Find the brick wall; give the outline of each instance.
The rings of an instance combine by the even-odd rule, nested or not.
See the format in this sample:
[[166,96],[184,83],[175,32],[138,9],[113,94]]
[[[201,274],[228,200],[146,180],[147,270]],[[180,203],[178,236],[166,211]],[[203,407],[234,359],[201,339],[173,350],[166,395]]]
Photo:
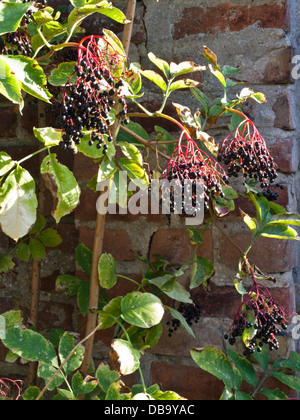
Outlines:
[[[165,60],[178,62],[188,60],[203,64],[202,46],[206,45],[217,53],[220,63],[243,67],[243,71],[238,76],[246,85],[266,94],[268,101],[263,107],[253,103],[245,105],[245,111],[255,122],[264,136],[280,168],[280,180],[286,187],[278,203],[295,212],[299,198],[298,147],[299,123],[298,84],[291,79],[291,58],[296,50],[298,1],[272,0],[225,0],[221,2],[217,0],[138,0],[137,11],[130,54],[133,61],[138,61],[145,67],[151,67],[146,54],[151,51]],[[240,300],[232,284],[239,256],[214,227],[207,230],[204,243],[198,253],[214,262],[216,273],[210,285],[209,294],[200,289],[194,290],[194,297],[202,308],[202,317],[195,329],[196,340],[179,330],[171,339],[166,331],[154,350],[146,352],[142,366],[148,382],[159,383],[166,389],[172,389],[190,399],[217,399],[223,389],[220,382],[196,368],[188,353],[190,348],[211,345],[225,351],[223,335],[230,325]],[[42,265],[40,329],[57,327],[84,332],[84,320],[79,316],[74,300],[54,290],[57,274],[75,272],[74,249],[80,241],[92,248],[96,211],[96,196],[86,186],[88,180],[97,173],[97,167],[81,154],[74,157],[58,151],[60,161],[73,169],[82,189],[80,205],[73,214],[63,219],[58,229],[65,241],[58,249],[50,251]],[[110,215],[107,220],[103,252],[111,252],[117,261],[119,272],[140,280],[144,266],[134,258],[137,253],[145,257],[160,254],[179,265],[185,262],[192,250],[185,227],[185,220],[179,216],[168,217],[161,215],[152,216]],[[297,299],[295,291],[298,287],[297,277],[299,260],[299,251],[295,244],[264,239],[257,242],[250,254],[252,263],[257,264],[261,270],[276,275],[277,283],[271,286],[282,304],[294,310]],[[0,147],[17,159],[36,149],[36,143],[32,136],[32,127],[38,123],[37,105],[32,99],[27,105],[22,119],[11,105],[0,99]],[[22,308],[28,315],[30,286],[30,265],[18,262],[13,272],[0,276],[0,312],[13,308]],[[249,239],[249,233],[241,221],[237,211],[219,223],[238,244],[244,245]],[[96,334],[95,357],[98,361],[107,358],[113,330]],[[217,81],[205,74],[202,80],[204,93],[212,97],[221,93]],[[5,351],[0,347],[0,373],[24,375],[27,367],[9,366],[3,362]],[[273,357],[284,358],[297,344],[287,335],[280,338],[282,349]],[[185,91],[174,96],[173,100],[196,109],[198,104]],[[144,104],[155,106],[161,98],[151,85],[145,83],[148,89]],[[111,296],[127,293],[131,286],[122,281],[111,292]],[[87,24],[88,29],[95,32],[104,22],[98,17]],[[38,174],[38,161],[30,160],[26,166],[37,178]],[[1,234],[0,239],[1,252],[9,250],[12,244]],[[254,215],[254,209],[242,199],[237,203],[244,211]],[[227,128],[220,123],[212,134],[221,139]],[[51,197],[46,197],[46,215],[51,224]],[[118,32],[121,28],[105,21],[109,28]],[[152,130],[154,124],[144,121],[146,129]],[[115,4],[121,7],[124,2],[117,0]],[[136,381],[135,375],[128,380]],[[63,3],[55,0],[52,4]]]

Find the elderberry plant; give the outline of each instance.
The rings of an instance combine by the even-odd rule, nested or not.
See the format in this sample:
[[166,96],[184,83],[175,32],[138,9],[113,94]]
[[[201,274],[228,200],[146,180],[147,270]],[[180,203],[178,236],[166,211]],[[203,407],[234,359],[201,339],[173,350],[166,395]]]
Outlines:
[[[289,225],[300,226],[300,216],[287,211],[273,202],[278,198],[277,166],[256,126],[242,111],[244,101],[251,100],[264,104],[265,95],[246,88],[233,97],[231,89],[239,84],[232,77],[241,70],[228,66],[220,67],[217,57],[208,47],[203,46],[203,57],[208,64],[200,66],[192,62],[169,63],[149,52],[149,59],[158,70],[144,70],[139,63],[129,64],[124,46],[115,34],[104,28],[102,34],[85,35],[81,23],[87,17],[99,12],[121,24],[129,24],[124,13],[105,0],[70,0],[72,10],[63,23],[59,12],[45,5],[45,2],[0,1],[0,70],[4,69],[0,79],[0,93],[23,111],[25,94],[47,103],[47,113],[56,117],[52,127],[34,127],[34,136],[44,147],[18,161],[0,151],[0,225],[3,232],[17,242],[15,252],[21,260],[28,261],[32,256],[37,263],[45,257],[46,249],[59,245],[62,239],[54,230],[46,227],[46,220],[37,214],[38,203],[35,180],[22,166],[23,162],[43,152],[47,152],[41,161],[40,174],[53,197],[53,217],[57,223],[76,208],[80,199],[80,188],[71,170],[59,162],[55,152],[57,145],[67,152],[81,153],[99,163],[99,171],[88,184],[95,191],[96,181],[109,180],[107,201],[125,208],[131,195],[120,181],[121,171],[137,184],[149,184],[149,175],[172,184],[163,199],[170,202],[170,211],[190,215],[200,210],[197,183],[203,184],[203,199],[207,220],[201,231],[195,228],[188,228],[192,251],[188,261],[176,268],[161,256],[141,261],[148,265],[145,274],[140,282],[117,273],[117,264],[112,255],[104,253],[98,258],[98,247],[92,251],[81,243],[76,249],[76,263],[91,280],[87,281],[71,274],[59,275],[56,285],[58,290],[65,290],[69,296],[76,296],[81,315],[87,316],[87,329],[84,339],[77,343],[73,335],[57,329],[41,334],[27,327],[19,310],[3,314],[7,328],[0,332],[2,343],[10,350],[9,359],[40,363],[36,374],[46,383],[43,389],[30,385],[21,398],[40,400],[47,391],[56,391],[55,399],[121,399],[183,399],[176,392],[163,392],[158,385],[146,386],[140,362],[144,350],[155,347],[164,333],[171,337],[181,326],[196,340],[193,328],[201,319],[201,303],[193,297],[193,290],[201,286],[209,293],[209,283],[215,272],[213,264],[200,254],[206,231],[212,223],[242,255],[235,285],[242,301],[232,325],[226,336],[232,346],[240,338],[246,348],[243,359],[231,349],[226,352],[239,371],[255,388],[252,398],[260,391],[248,356],[254,355],[267,372],[266,349],[279,349],[278,335],[285,331],[291,315],[288,308],[284,309],[260,281],[268,281],[249,260],[249,251],[260,236],[288,240],[299,240],[298,233]],[[225,381],[224,399],[240,399],[247,396],[240,391],[241,379],[227,357],[211,348],[202,351],[192,350],[191,355],[198,365]],[[252,232],[252,242],[244,252],[218,224],[218,217],[224,217],[235,209],[234,200],[241,195],[249,199],[256,207],[257,217],[253,218],[241,211],[242,218]],[[97,331],[114,328],[109,364],[101,363],[93,377],[86,376],[91,364],[90,340]],[[211,100],[200,90],[198,81],[184,78],[188,73],[208,71],[222,84],[223,97]],[[178,119],[165,114],[167,101],[179,88],[191,92],[200,105],[194,114],[190,109],[174,102]],[[161,127],[156,127],[157,141],[153,141],[142,126],[134,122],[135,117],[167,120],[181,131],[176,138]],[[162,103],[155,112],[147,110],[141,101],[143,77],[151,80],[162,93]],[[292,359],[272,368],[272,375],[291,387],[299,390],[299,383],[278,369],[285,366],[300,371],[297,357],[292,354]],[[217,143],[209,133],[221,117],[231,117],[231,123],[223,141]],[[130,282],[135,289],[130,293],[110,299],[105,291],[113,288],[120,279]],[[122,377],[139,371],[141,383],[129,390],[123,386]],[[0,256],[0,272],[7,272],[15,266],[12,254]],[[149,168],[139,146],[155,151],[156,168]],[[238,179],[242,173],[243,191],[236,192],[230,182]],[[279,392],[265,392],[264,396],[286,398]],[[254,283],[247,291],[242,282],[249,278]],[[113,194],[110,186],[115,183],[118,194]],[[90,329],[90,319],[99,323]],[[168,162],[162,166],[161,158]],[[95,236],[95,245],[100,240]]]

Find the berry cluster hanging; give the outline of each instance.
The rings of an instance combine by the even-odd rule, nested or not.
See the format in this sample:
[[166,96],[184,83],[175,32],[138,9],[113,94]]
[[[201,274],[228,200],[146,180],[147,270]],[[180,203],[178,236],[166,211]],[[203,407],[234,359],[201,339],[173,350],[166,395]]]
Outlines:
[[253,179],[260,183],[260,187],[264,190],[264,195],[268,200],[273,201],[277,200],[278,194],[273,191],[275,187],[270,187],[275,181],[278,176],[277,171],[277,166],[269,152],[264,139],[260,134],[252,121],[242,114],[245,119],[240,123],[238,127],[225,138],[219,152],[218,160],[228,166],[228,175],[231,177],[238,177],[241,172],[245,178]]
[[61,112],[60,119],[60,123],[65,133],[62,140],[61,145],[64,149],[69,149],[74,150],[74,145],[79,145],[84,135],[84,131],[90,132],[89,146],[93,146],[95,144],[98,149],[102,149],[104,156],[107,152],[108,148],[108,143],[113,140],[110,130],[113,120],[111,112],[117,100],[122,108],[119,115],[123,118],[125,125],[129,121],[126,119],[127,107],[123,92],[124,83],[122,79],[124,72],[124,59],[106,39],[100,36],[88,36],[81,41],[78,48],[78,60],[73,73],[69,80],[76,76],[76,81],[70,86],[67,82],[64,92],[63,100],[60,106]]
[[261,353],[263,344],[268,345],[270,351],[279,349],[279,343],[276,337],[286,330],[289,318],[292,314],[280,305],[272,296],[269,290],[264,285],[257,283],[251,268],[254,284],[243,298],[243,301],[234,320],[233,324],[230,331],[224,338],[229,341],[229,345],[234,345],[238,337],[242,337],[246,339],[246,344],[247,348],[244,353],[244,357],[253,354],[256,350]]
[[[204,194],[204,206],[205,210],[209,210],[209,199],[218,196],[223,198],[222,186],[228,184],[228,177],[221,165],[199,148],[195,142],[185,130],[183,130],[177,146],[170,159],[165,170],[163,171],[162,178],[169,182],[178,181],[179,186],[181,186],[182,195],[178,203],[182,203],[182,208],[176,210],[176,198],[174,191],[166,189],[164,192],[166,198],[170,197],[170,208],[171,212],[178,211],[183,214],[191,215],[193,212],[197,213],[203,203],[197,195],[197,181],[203,182]],[[186,140],[184,143],[184,136]]]

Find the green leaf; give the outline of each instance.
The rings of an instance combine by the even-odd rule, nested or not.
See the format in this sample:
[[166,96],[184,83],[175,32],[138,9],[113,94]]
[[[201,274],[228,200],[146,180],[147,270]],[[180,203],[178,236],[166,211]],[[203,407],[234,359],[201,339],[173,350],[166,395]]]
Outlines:
[[287,400],[288,398],[288,396],[279,389],[278,388],[271,390],[264,388],[262,388],[259,392],[268,398],[268,400],[278,401],[279,400]]
[[191,227],[189,227],[188,230],[189,235],[192,245],[199,244],[203,243],[203,240],[198,229]]
[[244,392],[237,390],[235,393],[235,400],[238,401],[244,401],[248,400],[253,401],[253,398],[248,394]]
[[82,7],[86,4],[86,0],[70,0],[71,4],[75,7],[74,8]]
[[72,212],[78,206],[80,195],[80,189],[72,172],[65,166],[59,163],[56,158],[56,154],[50,154],[45,157],[41,165],[41,173],[47,187],[50,191],[54,200],[54,209],[52,214],[58,224],[62,217]]
[[16,162],[12,160],[12,159],[8,154],[4,152],[0,152],[0,178],[7,174],[16,164]]
[[196,99],[202,106],[205,112],[205,115],[208,115],[209,111],[210,100],[209,99],[204,93],[197,88],[191,88],[191,91],[193,95]]
[[81,281],[81,282],[78,289],[77,295],[77,299],[78,305],[82,314],[84,316],[88,314],[89,310],[89,306],[90,286],[90,282],[88,281]]
[[156,57],[151,51],[148,55],[149,58],[151,62],[157,66],[163,73],[166,77],[168,80],[170,76],[170,68],[169,64],[165,61],[161,59]]
[[[98,159],[102,158],[106,156],[110,159],[114,157],[116,152],[114,144],[111,142],[106,141],[106,145],[108,146],[107,153],[105,156],[103,153],[103,148],[99,149],[96,146],[96,141],[91,147],[89,144],[91,137],[89,136],[91,135],[86,133],[81,140],[80,144],[76,146],[78,151],[82,153],[86,156],[94,159]],[[104,140],[106,137],[108,136],[104,136]]]
[[20,242],[17,246],[16,249],[16,254],[19,259],[23,261],[28,262],[30,258],[31,254],[29,245],[25,243]]
[[35,223],[33,227],[28,234],[33,235],[37,233],[38,233],[44,229],[46,225],[46,221],[45,217],[39,214],[37,214],[37,218]]
[[149,184],[149,179],[147,174],[143,167],[139,164],[133,160],[126,158],[122,158],[118,159],[118,161],[119,166],[120,164],[121,169],[127,173],[129,178],[138,186],[143,189],[147,188]]
[[130,400],[131,399],[131,395],[122,393],[123,383],[120,381],[116,382],[114,382],[109,388],[105,397],[105,400],[114,401],[126,400]]
[[31,58],[23,56],[0,56],[0,65],[4,64],[9,67],[11,72],[18,81],[20,85],[23,90],[36,98],[49,103],[52,96],[46,88],[47,81],[43,69],[39,65],[37,61]]
[[111,254],[102,254],[102,255],[99,260],[98,265],[98,271],[100,283],[100,286],[106,289],[110,289],[115,286],[116,282],[117,282],[116,267],[116,262],[112,256]]
[[110,45],[114,47],[114,48],[120,55],[125,57],[126,55],[123,44],[122,43],[115,33],[107,29],[103,28],[102,30],[104,34],[105,38],[109,43]]
[[258,331],[254,329],[255,320],[254,316],[250,313],[249,312],[246,318],[247,321],[252,324],[252,327],[248,328],[245,328],[243,332],[242,339],[246,347],[248,347],[249,346],[251,341]]
[[295,213],[285,213],[281,214],[276,214],[272,216],[268,222],[268,224],[274,224],[272,223],[279,224],[283,224],[300,226],[300,215]]
[[76,246],[76,260],[77,264],[81,267],[84,272],[89,275],[91,274],[92,260],[92,251],[87,247],[83,244],[82,243]]
[[48,81],[51,85],[56,86],[61,86],[72,85],[76,82],[77,78],[77,75],[74,68],[76,64],[76,62],[65,62],[60,64],[59,65],[59,66],[53,70],[52,71],[48,79]]
[[120,373],[123,375],[129,375],[135,372],[141,366],[139,361],[141,356],[141,352],[133,348],[132,344],[127,341],[121,339],[117,339],[112,342],[111,346],[113,350],[117,353],[118,357],[118,361],[120,364]]
[[39,366],[38,372],[38,376],[44,379],[45,383],[47,383],[51,380],[55,374],[56,376],[53,382],[49,385],[48,389],[49,391],[53,391],[56,387],[60,386],[64,381],[64,377],[62,373],[61,372],[56,375],[57,371],[57,369],[50,364],[44,363],[40,363]]
[[18,28],[24,15],[33,4],[34,3],[16,3],[0,2],[0,35],[7,34],[5,33],[15,32]]
[[[172,62],[170,65],[170,69],[171,77],[173,78],[186,74],[205,70],[208,68],[205,66],[201,66],[189,61],[188,61],[177,64],[176,64]],[[196,86],[192,86],[190,87],[194,87]],[[198,82],[197,85],[199,84]]]
[[38,235],[38,239],[47,247],[54,248],[60,245],[63,241],[61,237],[55,229],[50,228],[43,231]]
[[37,199],[35,192],[35,183],[28,171],[18,166],[7,176],[0,191],[0,224],[3,232],[16,241],[20,238],[24,236],[30,231],[36,220]]
[[259,229],[257,233],[257,236],[261,236],[271,238],[287,240],[300,240],[297,231],[290,227],[282,224],[277,224],[273,223],[275,224],[268,224]]
[[26,390],[22,395],[22,399],[25,400],[36,400],[40,393],[40,389],[36,386],[31,386],[26,389]]
[[[61,364],[63,363],[75,347],[75,342],[74,337],[66,332],[62,337],[60,341],[59,348],[59,356]],[[64,373],[67,375],[73,372],[81,366],[83,360],[84,348],[79,346],[75,351],[70,358],[66,363],[63,368]]]
[[186,320],[181,313],[176,310],[173,308],[167,308],[169,309],[171,313],[173,318],[179,320],[181,324],[181,325],[187,332],[190,335],[194,338],[196,338],[194,333],[190,326],[188,324]]
[[123,12],[115,7],[113,7],[111,3],[107,1],[89,1],[86,5],[82,7],[76,8],[71,12],[68,18],[68,25],[71,27],[77,26],[87,17],[95,13],[99,13],[109,17],[119,23],[123,24],[127,23],[126,17]]
[[49,147],[58,146],[59,144],[62,140],[62,130],[53,128],[52,127],[42,128],[35,128],[34,126],[33,131],[35,136],[40,142],[44,143],[45,147]]
[[236,68],[226,65],[225,65],[222,70],[222,72],[225,77],[229,77],[242,71],[242,69],[240,68]]
[[280,371],[273,371],[272,374],[273,377],[277,379],[284,384],[295,390],[299,392],[300,390],[300,379],[299,377],[286,374]]
[[113,175],[110,181],[109,188],[109,203],[112,204],[116,203],[122,208],[126,208],[127,206],[128,193],[127,188],[127,178],[124,173],[118,169]]
[[164,309],[162,304],[159,298],[150,293],[132,292],[123,298],[121,302],[121,316],[124,321],[136,326],[143,328],[149,328],[155,325],[159,324],[163,317],[164,313]]
[[109,366],[105,363],[101,363],[98,368],[95,375],[96,379],[98,379],[101,388],[106,394],[111,385],[119,379],[118,373],[115,371],[111,370]]
[[196,256],[195,259],[196,259],[196,263],[193,267],[193,272],[191,277],[191,281],[190,288],[193,289],[198,287],[202,284],[206,284],[207,280],[209,280],[213,275],[215,271],[213,264],[207,259],[205,258],[201,258]]
[[258,383],[257,375],[253,366],[248,360],[239,356],[236,352],[229,348],[228,350],[227,348],[227,354],[229,358],[230,358],[237,368],[239,372],[244,380],[255,388],[257,387]]
[[2,58],[4,56],[0,56],[0,66],[1,70],[0,75],[0,94],[4,96],[8,99],[14,104],[18,104],[21,111],[24,106],[24,102],[23,97],[21,91],[21,84],[15,75],[12,71],[10,67]]
[[[146,131],[140,124],[130,121],[128,125],[127,126],[128,129],[141,137],[147,141],[151,140],[150,139],[148,134]],[[134,144],[140,148],[144,148],[144,145],[142,145],[133,137],[129,134],[123,131],[124,130],[119,130],[119,132],[117,138],[118,143],[121,142],[125,142],[129,143]]]
[[154,83],[164,92],[166,92],[167,86],[167,85],[163,78],[157,73],[151,70],[140,70],[140,73],[149,80]]
[[235,381],[233,368],[231,363],[229,359],[225,355],[225,354],[215,348],[211,347],[207,347],[201,351],[196,350],[191,350],[191,355],[193,359],[200,368],[208,372],[224,382],[228,388],[234,388]]
[[76,295],[82,282],[83,281],[79,278],[75,276],[69,275],[60,275],[59,277],[58,275],[56,282],[56,286],[57,290],[66,290],[68,296],[72,296]]
[[29,248],[34,260],[38,261],[42,261],[45,258],[46,254],[46,250],[44,246],[40,241],[36,239],[31,237],[29,243]]
[[55,350],[52,344],[50,343],[40,334],[31,330],[23,329],[19,327],[10,328],[6,327],[6,336],[2,340],[4,345],[16,354],[21,357],[28,360],[41,362],[52,365],[56,367],[58,366],[58,364]]
[[83,394],[82,395],[91,393],[95,389],[97,385],[97,381],[94,380],[89,382],[84,381],[83,377],[79,371],[78,371],[73,375],[72,380],[72,389],[75,395],[78,396],[79,394]]
[[263,346],[260,353],[256,350],[254,354],[254,356],[257,362],[259,363],[265,373],[268,369],[268,367],[270,360],[268,353],[268,352],[264,346]]
[[160,323],[155,326],[149,329],[145,337],[145,345],[150,347],[151,348],[155,347],[157,344],[162,335],[163,331],[162,323]]
[[242,216],[244,222],[249,228],[254,234],[259,227],[255,218],[252,218],[247,214],[240,209],[240,212]]
[[10,270],[14,268],[15,265],[11,257],[6,255],[1,255],[0,253],[0,273],[4,272],[5,273],[9,272]]
[[109,158],[105,157],[104,158],[99,167],[98,175],[97,177],[97,181],[98,183],[104,180],[111,178],[117,170],[117,167],[114,161],[111,161]]
[[59,347],[59,343],[62,337],[65,332],[63,329],[59,328],[52,328],[49,334],[49,339],[56,349],[57,348]]
[[[49,22],[51,22],[55,20],[52,14],[54,10],[55,9],[49,8],[49,11],[45,10],[39,10],[34,13],[33,16],[34,19],[39,28],[43,25]],[[50,10],[51,12],[51,13],[49,12]]]
[[44,39],[41,37],[39,33],[33,36],[31,40],[32,47],[35,52],[38,52],[38,50],[45,46],[44,38],[47,42],[51,42],[54,38],[67,32],[67,28],[65,26],[58,22],[53,20],[48,22],[44,24],[42,28],[42,32]]
[[213,66],[214,65],[209,64],[209,68],[212,74],[220,81],[224,88],[226,87],[226,80],[223,74],[217,69]]
[[180,395],[173,391],[166,391],[164,392],[160,390],[157,391],[151,394],[151,397],[155,399],[155,400],[168,401],[173,401],[184,400],[186,399],[180,396]]
[[193,88],[197,87],[200,83],[194,80],[190,79],[185,79],[183,80],[179,80],[172,83],[170,87],[169,92],[172,92],[179,89],[184,89]]
[[127,158],[136,162],[141,166],[143,165],[143,157],[141,153],[138,148],[134,145],[130,143],[124,142],[119,142],[118,144],[120,147],[123,153]]
[[121,314],[121,302],[123,298],[120,296],[111,300],[103,309],[99,314],[98,321],[99,324],[101,324],[101,328],[99,329],[106,329],[112,327],[117,321],[120,318]]

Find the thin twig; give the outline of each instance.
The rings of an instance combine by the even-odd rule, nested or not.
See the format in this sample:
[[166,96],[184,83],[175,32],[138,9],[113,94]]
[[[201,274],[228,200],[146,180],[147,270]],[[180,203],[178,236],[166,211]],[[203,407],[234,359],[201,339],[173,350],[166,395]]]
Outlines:
[[160,156],[169,161],[170,158],[168,156],[161,152],[156,150],[156,149],[152,144],[152,143],[144,139],[140,136],[129,129],[125,126],[121,126],[120,128],[125,132],[133,137],[137,140],[142,144],[149,148],[156,153],[157,152]]
[[[32,266],[31,291],[30,319],[34,328],[38,329],[39,299],[40,301],[40,277],[41,265],[40,261],[33,259]],[[40,173],[39,178],[38,203],[38,214],[44,214],[45,190],[45,184],[42,176]],[[27,381],[28,379],[28,386],[34,385],[36,381],[37,368],[38,366],[36,362],[29,362]],[[38,114],[39,127],[45,126],[45,104],[39,101],[38,108]],[[44,156],[44,152],[42,151],[39,156],[40,164]],[[39,148],[42,149],[42,144]]]
[[61,365],[59,367],[56,372],[45,386],[36,399],[36,400],[40,400],[49,387],[59,374],[62,370],[63,368],[73,355],[80,346],[81,346],[94,335],[101,326],[103,324],[98,324],[94,330],[87,336],[78,343],[72,350]]
[[[106,215],[104,215],[97,213],[96,224],[94,239],[93,254],[92,267],[90,281],[90,287],[89,310],[86,329],[86,334],[89,338],[86,344],[86,349],[83,363],[80,370],[83,375],[87,375],[89,370],[90,365],[92,358],[92,354],[94,343],[94,335],[90,333],[94,329],[97,322],[97,314],[93,313],[93,309],[98,308],[99,290],[99,286],[98,263],[103,251],[103,243],[105,227]],[[132,18],[130,22],[124,27],[123,44],[126,55],[128,55],[131,37],[133,21],[136,5],[136,0],[129,0],[128,5],[128,13]],[[116,139],[120,127],[120,123],[118,119],[116,119],[111,131],[112,138]],[[119,104],[115,104],[115,108],[118,115]]]

